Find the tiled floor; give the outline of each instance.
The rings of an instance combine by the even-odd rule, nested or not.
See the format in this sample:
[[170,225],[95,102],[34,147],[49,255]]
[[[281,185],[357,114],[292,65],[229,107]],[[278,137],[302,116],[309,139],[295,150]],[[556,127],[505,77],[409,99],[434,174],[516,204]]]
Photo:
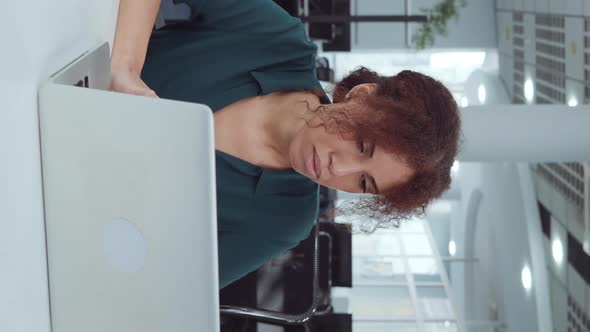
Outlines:
[[[497,14],[498,43],[500,58],[500,76],[514,103],[528,103],[574,104],[588,103],[590,96],[590,1],[584,0],[496,0]],[[540,171],[536,180],[539,202],[547,209],[543,227],[545,234],[545,248],[550,279],[550,289],[554,327],[554,331],[590,331],[590,257],[580,250],[583,229],[579,196],[584,194],[579,190],[580,178],[576,176],[575,165],[555,164],[556,174],[543,176]],[[556,244],[558,240],[562,243],[563,262],[559,264],[553,256],[559,252]],[[534,91],[533,95],[525,93],[525,82],[530,79],[533,83]],[[562,177],[557,175],[561,169],[566,173]]]

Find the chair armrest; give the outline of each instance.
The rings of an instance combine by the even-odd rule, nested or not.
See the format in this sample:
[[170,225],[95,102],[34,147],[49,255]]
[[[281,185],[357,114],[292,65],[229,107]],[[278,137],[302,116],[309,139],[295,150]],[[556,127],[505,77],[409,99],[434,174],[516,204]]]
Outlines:
[[313,269],[312,302],[308,310],[300,314],[290,314],[267,310],[235,306],[223,305],[220,306],[220,313],[224,315],[254,320],[267,323],[279,325],[299,325],[308,321],[318,310],[320,304],[319,277],[319,225],[316,224],[314,231],[314,238]]

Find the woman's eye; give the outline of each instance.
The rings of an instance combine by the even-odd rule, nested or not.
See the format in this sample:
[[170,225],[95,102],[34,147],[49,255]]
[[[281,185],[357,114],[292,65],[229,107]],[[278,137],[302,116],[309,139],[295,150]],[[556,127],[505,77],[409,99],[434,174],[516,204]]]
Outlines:
[[367,190],[366,185],[366,178],[364,174],[360,176],[362,177],[361,178],[360,185],[363,193],[366,193]]

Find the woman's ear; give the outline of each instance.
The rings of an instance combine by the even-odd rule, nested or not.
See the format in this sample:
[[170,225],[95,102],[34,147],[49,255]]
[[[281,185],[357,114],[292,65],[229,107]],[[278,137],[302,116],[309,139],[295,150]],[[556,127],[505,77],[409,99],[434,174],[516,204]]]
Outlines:
[[367,83],[363,85],[367,86],[366,87],[366,93],[369,95],[373,94],[376,91],[377,85],[376,83]]
[[346,96],[347,100],[355,96],[356,95],[369,95],[375,92],[377,87],[377,83],[364,83],[356,85],[352,88]]

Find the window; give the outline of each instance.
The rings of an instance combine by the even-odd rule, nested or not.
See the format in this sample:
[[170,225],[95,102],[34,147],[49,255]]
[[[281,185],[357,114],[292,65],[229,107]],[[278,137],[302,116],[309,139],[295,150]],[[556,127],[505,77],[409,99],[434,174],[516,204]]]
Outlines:
[[353,238],[353,251],[355,256],[397,256],[401,255],[401,251],[399,241],[397,236],[390,234],[373,234],[369,235],[365,234],[356,234]]
[[457,332],[459,331],[457,326],[455,322],[449,321],[444,321],[446,322],[426,323],[425,324],[425,332]]
[[418,255],[433,255],[433,251],[426,235],[424,234],[403,234],[402,238],[405,252],[405,255],[409,256]]
[[411,300],[407,286],[371,286],[355,285],[352,289],[352,311],[356,317],[364,319],[392,319],[390,318],[404,319],[415,318],[416,312]]
[[420,287],[416,287],[418,304],[422,314],[425,319],[453,319],[453,312],[451,303],[445,291],[444,287],[418,286]]
[[408,262],[410,270],[415,282],[419,283],[422,282],[442,282],[439,269],[438,269],[435,258],[408,258]]
[[370,332],[418,332],[417,328],[416,323],[408,323],[386,322],[366,322],[360,321],[353,323],[353,331]]
[[379,284],[383,284],[395,282],[406,282],[405,267],[401,258],[381,257],[358,257],[353,260],[353,276],[355,284],[365,284],[370,283]]
[[353,329],[365,332],[419,332],[428,331],[444,332],[458,331],[458,324],[452,304],[447,292],[446,278],[440,273],[446,273],[432,243],[430,225],[423,219],[414,219],[402,223],[400,228],[378,229],[373,234],[353,233],[353,287],[348,294],[350,306],[349,310],[354,313]]

